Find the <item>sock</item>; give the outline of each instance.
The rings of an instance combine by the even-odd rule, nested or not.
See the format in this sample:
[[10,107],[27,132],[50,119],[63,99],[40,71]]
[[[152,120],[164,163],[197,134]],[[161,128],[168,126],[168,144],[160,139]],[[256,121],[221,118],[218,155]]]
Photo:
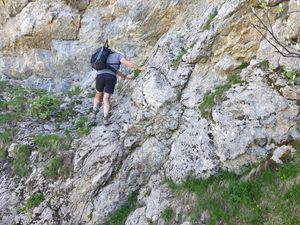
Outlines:
[[108,113],[104,113],[104,117],[107,117],[108,115]]

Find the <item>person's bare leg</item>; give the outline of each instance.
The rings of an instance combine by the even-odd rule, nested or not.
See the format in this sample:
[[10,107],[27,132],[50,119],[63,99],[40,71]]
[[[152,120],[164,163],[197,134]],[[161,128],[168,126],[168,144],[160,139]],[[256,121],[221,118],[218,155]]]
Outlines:
[[96,117],[96,116],[99,110],[99,106],[101,101],[102,95],[103,97],[103,92],[100,92],[96,91],[96,92],[93,103],[93,113],[92,120],[93,118],[95,121]]
[[93,103],[93,111],[97,111],[99,110],[99,106],[101,101],[101,97],[103,96],[103,92],[100,92],[96,91],[96,92]]
[[110,104],[111,94],[105,93],[104,92],[103,99],[104,114],[103,121],[104,125],[108,125],[108,115],[110,108]]
[[104,117],[108,117],[107,116],[110,110],[110,104],[111,94],[105,93],[104,92],[103,101],[104,113]]

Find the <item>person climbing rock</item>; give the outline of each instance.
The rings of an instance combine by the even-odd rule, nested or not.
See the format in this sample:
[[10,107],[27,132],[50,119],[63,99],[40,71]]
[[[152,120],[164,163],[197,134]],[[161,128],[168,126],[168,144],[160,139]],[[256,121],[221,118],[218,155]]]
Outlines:
[[[96,92],[93,103],[93,112],[91,118],[90,125],[96,125],[96,117],[99,110],[100,103],[102,98],[103,104],[103,125],[109,125],[108,117],[110,109],[110,104],[112,94],[113,95],[116,83],[117,83],[117,75],[125,79],[130,80],[134,79],[134,75],[126,75],[119,71],[120,67],[120,63],[130,68],[141,71],[145,71],[145,66],[141,67],[138,66],[132,62],[126,59],[123,53],[119,52],[115,52],[109,49],[109,53],[106,59],[106,64],[104,69],[97,70],[96,85]],[[92,57],[96,58],[99,53],[99,49]],[[106,40],[106,45],[108,49],[108,43]]]

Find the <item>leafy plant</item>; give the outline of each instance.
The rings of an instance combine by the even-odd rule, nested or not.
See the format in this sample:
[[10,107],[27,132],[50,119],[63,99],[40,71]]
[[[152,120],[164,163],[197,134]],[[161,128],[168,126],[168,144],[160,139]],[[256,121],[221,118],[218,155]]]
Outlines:
[[284,74],[288,80],[288,82],[290,85],[294,85],[295,77],[296,79],[297,75],[296,71],[289,70],[285,68],[284,69]]
[[47,120],[51,118],[51,116],[54,116],[57,111],[60,101],[54,96],[47,95],[43,95],[43,96],[38,97],[33,100],[31,106],[30,111],[32,116],[39,119],[43,120]]
[[44,195],[41,193],[36,193],[28,199],[25,205],[26,210],[27,209],[31,209],[36,207],[45,200]]

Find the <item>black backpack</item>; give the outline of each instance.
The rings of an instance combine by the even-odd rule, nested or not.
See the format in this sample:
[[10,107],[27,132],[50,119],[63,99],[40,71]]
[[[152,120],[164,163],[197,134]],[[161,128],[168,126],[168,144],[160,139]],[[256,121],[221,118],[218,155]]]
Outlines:
[[103,47],[99,48],[92,56],[90,61],[92,68],[98,71],[98,70],[107,69],[112,70],[114,73],[117,70],[107,64],[107,59],[110,54],[114,52],[113,51],[109,49],[108,41],[107,39]]

